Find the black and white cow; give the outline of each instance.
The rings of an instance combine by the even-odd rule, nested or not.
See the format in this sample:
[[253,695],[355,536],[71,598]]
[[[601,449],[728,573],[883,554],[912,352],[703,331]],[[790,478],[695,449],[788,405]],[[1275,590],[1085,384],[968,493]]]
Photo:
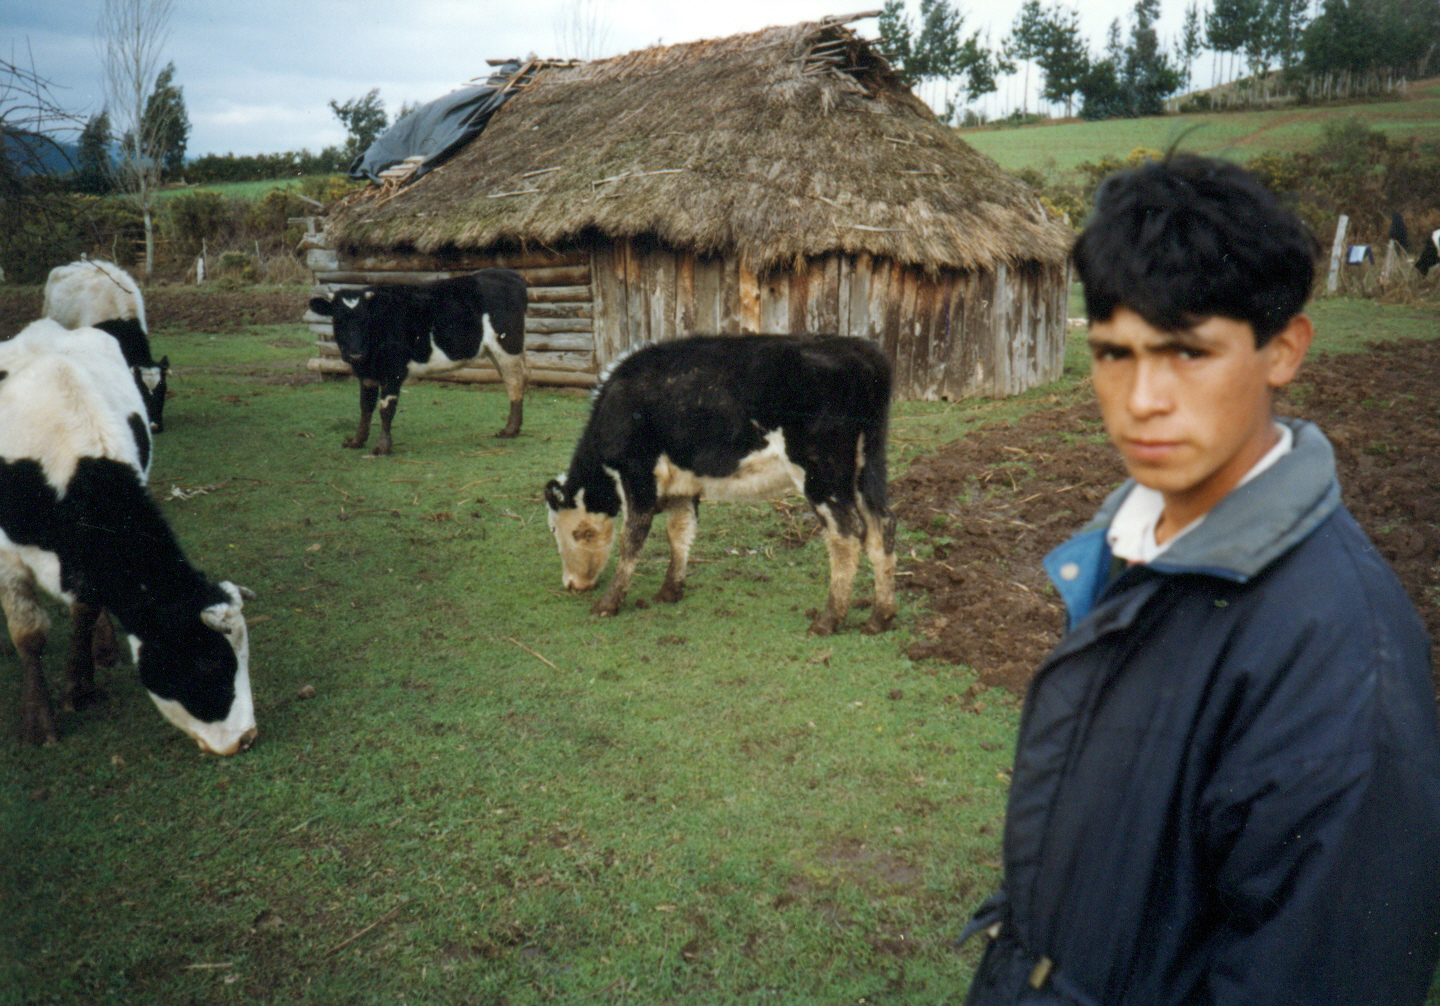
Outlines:
[[887,630],[895,614],[894,519],[887,504],[886,439],[891,383],[889,364],[873,343],[841,336],[700,336],[644,347],[620,361],[597,387],[589,420],[566,472],[547,484],[545,492],[550,525],[560,550],[566,588],[589,590],[603,573],[622,514],[624,527],[617,570],[606,592],[592,607],[593,615],[615,615],[623,601],[655,514],[666,512],[671,559],[656,601],[675,602],[681,599],[689,549],[695,536],[699,499],[761,500],[800,490],[823,522],[831,573],[828,603],[809,630],[827,636],[844,622],[863,545],[874,572],[875,598],[866,633]]
[[1436,230],[1424,241],[1422,249],[1416,261],[1415,266],[1422,276],[1428,276],[1428,271],[1435,266],[1440,263],[1440,230]]
[[40,662],[50,623],[38,600],[37,587],[70,603],[74,622],[64,707],[77,708],[96,695],[90,649],[91,629],[102,606],[114,614],[128,633],[141,679],[163,716],[199,743],[201,749],[226,756],[249,747],[256,735],[241,589],[228,582],[210,583],[190,565],[146,487],[151,441],[141,402],[114,338],[91,327],[70,331],[45,318],[0,345],[0,602],[23,669],[22,738],[35,743],[53,743],[57,736]]
[[83,260],[51,270],[47,280],[44,296],[44,316],[58,322],[66,328],[94,327],[108,332],[118,343],[145,405],[151,432],[163,432],[163,411],[168,389],[168,355],[157,362],[153,359],[147,329],[143,297],[134,279],[121,268],[111,262]]
[[309,306],[315,314],[331,318],[337,348],[360,382],[360,421],[355,435],[342,443],[345,448],[363,448],[368,439],[372,416],[378,400],[382,430],[374,455],[391,453],[391,424],[404,378],[452,370],[488,353],[503,378],[511,407],[507,421],[496,437],[515,437],[521,428],[526,375],[524,351],[524,322],[528,297],[524,277],[511,270],[487,269],[471,274],[416,286],[383,286],[341,291],[330,299],[314,297]]

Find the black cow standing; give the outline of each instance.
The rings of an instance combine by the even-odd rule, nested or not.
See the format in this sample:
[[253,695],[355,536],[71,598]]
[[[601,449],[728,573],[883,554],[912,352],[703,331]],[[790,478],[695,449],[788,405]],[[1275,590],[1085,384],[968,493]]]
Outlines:
[[356,433],[342,445],[359,449],[367,443],[374,408],[379,404],[382,432],[373,454],[391,453],[391,426],[404,378],[453,370],[488,353],[504,381],[511,408],[506,425],[495,436],[515,437],[521,429],[526,375],[524,352],[524,322],[528,297],[525,280],[517,271],[490,268],[472,274],[415,286],[383,286],[341,291],[332,298],[313,298],[309,307],[318,315],[330,317],[339,352],[360,381],[360,420]]
[[564,586],[585,591],[597,584],[623,519],[619,565],[607,590],[591,609],[595,615],[614,615],[623,601],[654,517],[665,512],[672,558],[656,601],[680,601],[701,498],[736,501],[772,499],[789,491],[801,491],[823,523],[831,575],[828,602],[809,628],[818,635],[832,634],[845,620],[862,548],[873,568],[875,597],[865,632],[888,630],[896,613],[894,537],[895,521],[887,502],[886,441],[891,383],[890,365],[874,343],[841,336],[697,336],[644,347],[617,363],[597,388],[590,416],[567,471],[545,487],[549,521],[561,554]]

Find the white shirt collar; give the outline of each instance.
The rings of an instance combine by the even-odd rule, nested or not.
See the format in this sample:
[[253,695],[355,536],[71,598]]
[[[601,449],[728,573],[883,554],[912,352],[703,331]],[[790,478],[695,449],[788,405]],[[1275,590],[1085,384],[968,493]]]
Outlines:
[[[1175,542],[1201,524],[1205,518],[1203,514],[1162,544],[1155,541],[1155,529],[1164,511],[1164,499],[1160,491],[1136,484],[1128,494],[1112,519],[1107,535],[1107,542],[1113,555],[1128,562],[1148,563],[1164,552]],[[1289,427],[1280,423],[1274,423],[1280,439],[1243,477],[1236,488],[1250,481],[1276,463],[1280,458],[1293,449],[1294,437]]]

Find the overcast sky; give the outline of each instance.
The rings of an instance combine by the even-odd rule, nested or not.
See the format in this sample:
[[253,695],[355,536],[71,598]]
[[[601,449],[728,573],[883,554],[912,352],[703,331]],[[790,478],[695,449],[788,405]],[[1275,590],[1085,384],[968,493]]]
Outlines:
[[[488,72],[485,59],[526,55],[603,57],[652,45],[727,35],[867,8],[863,0],[726,0],[722,3],[693,3],[665,0],[406,0],[177,0],[164,59],[173,60],[192,126],[188,156],[216,153],[256,154],[340,144],[346,135],[327,103],[358,97],[377,86],[391,116],[404,103],[426,102]],[[64,106],[87,115],[103,107],[95,33],[102,0],[0,0],[0,56],[33,68],[54,84],[54,97]],[[1022,0],[960,0],[967,30],[989,28],[993,46],[1008,32]],[[1126,18],[1134,0],[1089,0],[1078,5],[1092,50],[1099,51],[1112,18]],[[563,29],[578,10],[599,22],[599,51],[577,52]],[[1020,105],[1022,88],[1018,74],[979,106],[992,117]],[[1162,0],[1161,35],[1168,42],[1179,34],[1184,0]],[[876,19],[853,24],[863,37],[878,37]],[[1030,74],[1032,96],[1039,75]],[[916,15],[920,0],[909,0]]]

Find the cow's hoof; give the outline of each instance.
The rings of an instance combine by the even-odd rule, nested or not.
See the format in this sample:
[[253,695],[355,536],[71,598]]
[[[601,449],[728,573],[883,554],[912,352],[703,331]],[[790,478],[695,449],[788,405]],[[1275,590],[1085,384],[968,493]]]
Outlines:
[[497,438],[501,438],[506,439],[518,437],[519,432],[519,428],[511,429],[510,427],[506,427],[493,435]]
[[861,628],[861,632],[867,635],[876,635],[887,631],[893,627],[893,615],[886,617],[881,617],[878,613],[874,613]]
[[833,634],[836,628],[836,620],[827,613],[814,620],[808,629],[808,633],[818,636],[828,636]]
[[683,584],[673,584],[665,583],[660,589],[654,597],[654,601],[658,603],[677,603],[683,598],[684,590]]
[[618,611],[618,605],[602,603],[597,603],[591,607],[591,616],[600,617],[610,617],[615,615]]
[[26,717],[22,724],[21,737],[23,742],[37,746],[51,746],[57,744],[58,738],[51,717],[47,714],[42,717]]
[[351,449],[360,449],[364,447],[366,440],[352,437],[345,440],[341,443],[342,448]]
[[92,685],[87,687],[67,690],[62,706],[62,711],[69,712],[77,712],[105,700],[106,694],[104,690]]
[[388,456],[391,452],[391,448],[389,443],[382,443],[374,448],[372,452],[372,456]]

